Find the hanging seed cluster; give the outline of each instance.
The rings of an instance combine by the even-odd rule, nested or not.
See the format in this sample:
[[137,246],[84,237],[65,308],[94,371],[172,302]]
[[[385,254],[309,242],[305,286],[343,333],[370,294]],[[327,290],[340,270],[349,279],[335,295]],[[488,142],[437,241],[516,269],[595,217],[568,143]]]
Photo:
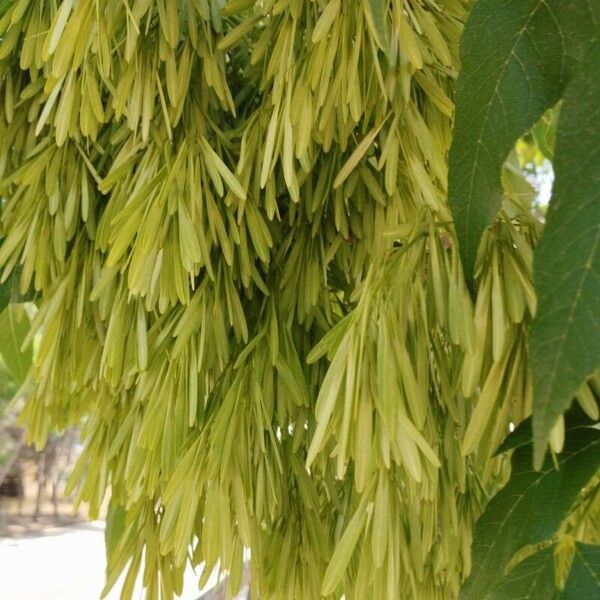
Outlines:
[[[535,311],[530,262],[540,225],[530,216],[531,190],[515,168],[505,170],[507,196],[502,213],[487,236],[479,258],[479,293],[474,307],[464,282],[446,199],[446,155],[451,136],[452,88],[458,65],[458,42],[468,0],[93,0],[0,0],[0,266],[2,279],[18,271],[21,293],[37,290],[40,302],[30,338],[40,332],[33,375],[35,390],[22,415],[32,440],[43,446],[49,431],[84,421],[85,448],[70,483],[95,516],[110,487],[114,511],[126,514],[110,556],[107,589],[127,570],[122,598],[129,599],[141,565],[148,599],[169,598],[181,591],[184,570],[196,565],[203,585],[215,567],[230,575],[230,592],[239,589],[246,549],[250,549],[252,593],[261,598],[454,598],[470,567],[471,528],[488,494],[506,475],[505,464],[491,456],[509,428],[531,412],[531,381],[525,367],[527,323]],[[589,415],[599,412],[587,383],[578,398]],[[561,444],[560,422],[552,438],[557,450]]]

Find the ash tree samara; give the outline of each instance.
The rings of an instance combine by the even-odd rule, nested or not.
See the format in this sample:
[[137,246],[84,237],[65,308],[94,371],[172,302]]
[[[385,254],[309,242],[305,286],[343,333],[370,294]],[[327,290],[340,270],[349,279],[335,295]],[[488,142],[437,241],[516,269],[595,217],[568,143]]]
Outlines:
[[[148,599],[170,599],[182,590],[184,572],[192,565],[203,588],[217,569],[235,596],[248,568],[252,599],[285,600],[322,598],[436,600],[464,598],[511,600],[531,587],[531,598],[593,598],[600,575],[599,431],[588,425],[598,419],[600,348],[598,305],[600,141],[598,7],[592,0],[85,0],[0,0],[0,276],[7,303],[30,302],[31,328],[23,346],[35,350],[20,421],[39,448],[51,433],[80,424],[85,447],[67,486],[95,517],[110,496],[107,530],[108,567],[105,594],[125,572],[121,598],[129,600],[140,577]],[[556,164],[556,199],[545,214],[522,168],[543,160]],[[577,232],[568,229],[568,205],[581,217]]]

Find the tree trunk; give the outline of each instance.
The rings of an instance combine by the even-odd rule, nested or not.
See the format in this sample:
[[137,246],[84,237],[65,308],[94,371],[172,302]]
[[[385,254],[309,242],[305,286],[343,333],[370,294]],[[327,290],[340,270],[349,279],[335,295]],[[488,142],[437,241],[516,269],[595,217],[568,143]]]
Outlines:
[[39,455],[38,460],[38,487],[35,508],[33,518],[34,521],[38,520],[41,512],[41,503],[46,481],[46,452],[42,451]]
[[0,486],[10,472],[12,467],[20,455],[20,451],[23,446],[25,442],[25,431],[21,429],[18,433],[18,435],[14,442],[15,446],[12,456],[8,459],[6,463],[0,466]]

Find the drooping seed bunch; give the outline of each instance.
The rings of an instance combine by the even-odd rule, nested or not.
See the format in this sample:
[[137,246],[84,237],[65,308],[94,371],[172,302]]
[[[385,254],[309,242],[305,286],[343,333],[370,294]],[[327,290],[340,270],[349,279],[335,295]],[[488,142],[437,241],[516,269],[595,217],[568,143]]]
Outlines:
[[[480,255],[478,296],[474,307],[463,280],[444,190],[459,36],[469,2],[461,0],[110,0],[0,1],[0,221],[2,278],[17,274],[22,293],[34,287],[40,299],[31,337],[40,332],[34,372],[35,390],[22,415],[32,439],[42,446],[50,430],[84,421],[85,450],[71,482],[96,515],[109,487],[119,533],[110,553],[108,587],[129,564],[123,598],[129,598],[143,558],[147,598],[169,598],[181,589],[186,564],[203,565],[201,582],[218,566],[229,573],[232,592],[240,585],[245,548],[251,549],[252,589],[262,598],[314,598],[344,594],[349,598],[450,598],[470,568],[471,527],[488,493],[507,476],[504,463],[490,458],[509,427],[529,414],[531,382],[524,365],[527,323],[536,308],[531,283],[531,255],[540,227],[530,213],[530,190],[517,172],[506,169],[507,202]],[[587,387],[579,400],[590,414],[599,411]]]

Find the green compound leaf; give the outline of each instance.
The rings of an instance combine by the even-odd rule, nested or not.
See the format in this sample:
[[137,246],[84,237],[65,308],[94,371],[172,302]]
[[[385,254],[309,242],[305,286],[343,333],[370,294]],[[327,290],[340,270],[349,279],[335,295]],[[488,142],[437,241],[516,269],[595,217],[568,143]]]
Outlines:
[[549,433],[559,415],[566,409],[582,380],[600,366],[600,319],[598,313],[598,299],[600,295],[600,80],[597,75],[600,62],[600,41],[596,41],[566,89],[558,128],[555,161],[556,180],[553,199],[548,212],[545,230],[534,257],[534,281],[538,296],[538,314],[533,323],[530,341],[530,359],[533,373],[534,405],[533,423],[536,466],[541,465]]
[[547,109],[559,100],[574,63],[581,58],[586,44],[593,36],[600,21],[600,6],[590,0],[566,3],[560,0],[480,0],[472,10],[463,35],[461,47],[462,69],[457,83],[455,129],[449,160],[449,200],[453,213],[465,271],[468,280],[472,279],[479,242],[484,229],[491,224],[501,204],[502,195],[501,174],[502,165],[518,138],[533,126]]
[[525,546],[538,543],[552,538],[569,512],[581,489],[597,471],[600,463],[600,431],[593,429],[585,429],[566,439],[564,451],[557,458],[559,469],[555,469],[554,462],[548,457],[541,471],[531,470],[532,446],[528,445],[518,449],[513,457],[511,478],[508,483],[490,502],[486,510],[476,524],[473,546],[473,566],[471,575],[465,583],[461,596],[462,600],[481,600],[495,596],[490,596],[495,587],[502,581],[505,569],[516,552]]

